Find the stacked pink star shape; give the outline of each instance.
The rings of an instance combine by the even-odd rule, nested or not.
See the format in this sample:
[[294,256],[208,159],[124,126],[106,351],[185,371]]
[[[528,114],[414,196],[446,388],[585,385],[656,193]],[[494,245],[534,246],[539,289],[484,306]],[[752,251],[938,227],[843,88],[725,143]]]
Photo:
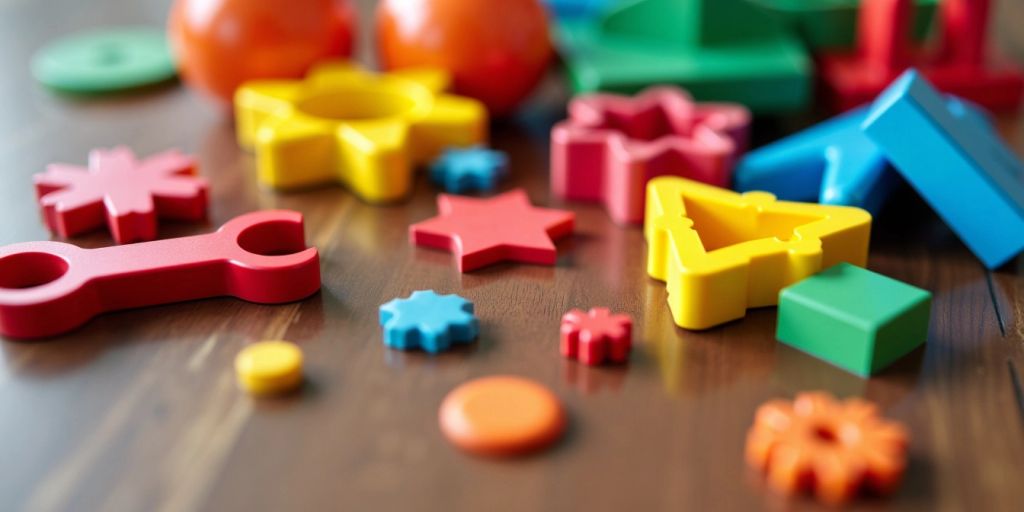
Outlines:
[[111,149],[96,149],[90,152],[88,168],[64,164],[50,164],[44,172],[33,177],[44,219],[49,229],[62,237],[71,237],[107,225],[115,241],[119,243],[154,240],[157,236],[157,217],[177,220],[198,221],[205,219],[207,206],[207,181],[195,175],[196,167],[194,159],[175,150],[166,151],[138,161],[132,151],[124,146]]
[[643,222],[646,184],[652,178],[665,175],[679,176],[723,187],[729,187],[733,166],[746,147],[751,114],[744,106],[726,103],[695,103],[684,90],[673,87],[652,87],[633,97],[604,94],[585,95],[571,100],[569,107],[569,118],[553,127],[551,138],[551,187],[554,194],[562,198],[603,203],[614,221],[621,224],[636,224]]
[[560,351],[566,358],[577,359],[586,365],[599,365],[606,361],[621,363],[628,359],[632,338],[632,319],[626,314],[612,314],[608,308],[593,308],[586,312],[574,309],[563,316],[561,326]]

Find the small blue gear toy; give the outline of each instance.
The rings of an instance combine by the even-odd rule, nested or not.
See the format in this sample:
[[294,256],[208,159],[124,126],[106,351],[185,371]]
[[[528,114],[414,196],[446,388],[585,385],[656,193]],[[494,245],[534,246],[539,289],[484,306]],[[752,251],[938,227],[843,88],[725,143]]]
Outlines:
[[379,319],[384,331],[384,342],[387,346],[398,349],[407,350],[418,348],[431,353],[438,353],[446,350],[456,343],[469,343],[478,336],[479,323],[474,314],[474,308],[471,302],[457,295],[439,295],[431,290],[414,291],[409,298],[397,298],[381,306],[379,310]]

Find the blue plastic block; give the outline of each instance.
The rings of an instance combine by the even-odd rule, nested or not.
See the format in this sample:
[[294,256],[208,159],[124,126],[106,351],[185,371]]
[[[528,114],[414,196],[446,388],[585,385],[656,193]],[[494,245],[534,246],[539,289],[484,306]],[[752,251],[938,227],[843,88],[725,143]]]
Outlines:
[[898,176],[889,169],[884,154],[862,132],[860,126],[867,114],[867,108],[861,108],[810,127],[803,131],[753,151],[743,158],[734,173],[734,186],[739,191],[761,190],[770,192],[785,200],[861,207],[875,214],[898,182]]
[[[891,192],[900,182],[899,175],[892,170],[884,153],[860,128],[868,114],[869,107],[863,107],[818,124],[803,131],[750,152],[740,162],[734,172],[734,187],[739,191],[763,190],[775,194],[779,199],[861,207],[876,215]],[[994,134],[991,122],[977,106],[948,95],[946,101],[949,110],[959,122],[973,126],[975,130],[983,130]]]
[[502,152],[489,149],[482,146],[474,146],[466,148],[448,148],[431,164],[430,173],[431,180],[440,185],[449,193],[462,193],[474,190],[479,191],[493,191],[497,186],[498,182],[507,172],[508,157]]
[[863,125],[864,132],[885,152],[887,158],[960,238],[988,268],[997,268],[1024,250],[1024,166],[978,115],[964,115],[964,109],[947,105],[938,91],[913,69],[896,79],[875,101]]
[[479,321],[474,315],[473,303],[457,295],[439,295],[431,290],[414,291],[409,298],[392,300],[379,308],[379,319],[384,331],[384,342],[387,346],[398,349],[407,350],[418,348],[431,353],[436,353],[449,349],[454,343],[469,343],[479,335]]

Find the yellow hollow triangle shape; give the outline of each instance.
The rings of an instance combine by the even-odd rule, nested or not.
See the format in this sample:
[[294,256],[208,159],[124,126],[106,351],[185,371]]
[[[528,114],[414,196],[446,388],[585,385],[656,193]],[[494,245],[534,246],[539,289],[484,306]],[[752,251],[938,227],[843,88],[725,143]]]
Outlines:
[[651,277],[666,282],[669,306],[676,324],[686,329],[706,329],[744,316],[748,308],[777,305],[779,290],[842,261],[865,267],[867,260],[872,215],[860,208],[781,201],[766,192],[738,193],[678,177],[658,177],[648,183],[644,231],[648,246],[647,272]]
[[249,82],[240,87],[235,96],[237,136],[240,146],[255,150],[258,177],[261,183],[277,188],[297,188],[340,182],[362,199],[371,202],[390,202],[407,197],[412,188],[415,166],[431,161],[447,146],[467,146],[484,142],[487,136],[487,114],[483,105],[474,99],[443,93],[451,80],[446,72],[430,69],[404,70],[383,74],[370,73],[348,62],[331,62],[317,65],[304,80],[261,80]]

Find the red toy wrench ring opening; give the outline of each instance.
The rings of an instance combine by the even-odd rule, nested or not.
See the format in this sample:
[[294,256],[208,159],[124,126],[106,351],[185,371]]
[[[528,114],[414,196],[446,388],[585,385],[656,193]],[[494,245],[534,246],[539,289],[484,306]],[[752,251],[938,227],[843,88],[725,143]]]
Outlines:
[[316,248],[306,248],[301,214],[293,211],[263,211],[237,217],[212,234],[96,249],[84,249],[60,242],[30,242],[0,248],[0,334],[16,338],[37,338],[57,335],[76,328],[101,312],[220,296],[231,296],[256,303],[281,303],[299,300],[315,293],[320,287],[319,257]]

